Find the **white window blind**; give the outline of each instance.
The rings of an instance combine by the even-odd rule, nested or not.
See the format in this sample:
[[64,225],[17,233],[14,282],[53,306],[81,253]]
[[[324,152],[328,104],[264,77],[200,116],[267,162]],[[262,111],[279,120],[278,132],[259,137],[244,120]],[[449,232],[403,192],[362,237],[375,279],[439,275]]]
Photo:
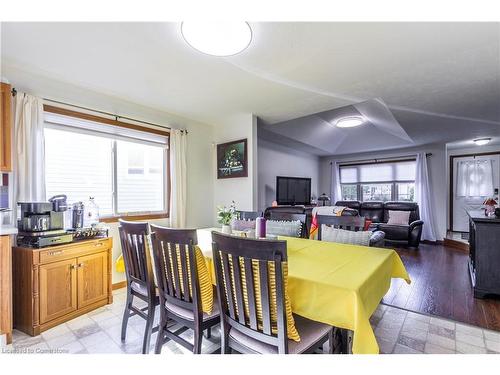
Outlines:
[[67,194],[69,204],[81,201],[86,202],[92,195],[99,207],[100,215],[104,216],[167,212],[166,196],[168,137],[164,135],[151,133],[109,125],[51,113],[45,113],[46,187],[48,196],[59,194]]
[[393,162],[389,162],[365,164],[342,166],[340,166],[340,179],[342,184],[357,183],[366,183],[392,181],[414,181],[416,172],[416,161],[395,161]]

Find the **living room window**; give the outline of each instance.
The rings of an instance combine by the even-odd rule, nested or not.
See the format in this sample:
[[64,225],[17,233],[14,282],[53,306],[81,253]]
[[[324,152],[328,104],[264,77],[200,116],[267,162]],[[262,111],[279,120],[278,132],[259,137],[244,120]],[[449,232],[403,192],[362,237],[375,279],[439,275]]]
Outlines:
[[415,201],[415,179],[416,161],[413,159],[385,161],[363,163],[348,163],[340,165],[340,177],[342,200],[375,201],[389,201],[393,200],[402,201]]
[[46,197],[59,194],[66,194],[70,204],[80,201],[86,202],[92,195],[99,207],[99,212],[104,221],[113,221],[120,217],[168,217],[168,132],[148,132],[148,128],[140,127],[126,123],[121,127],[117,124],[103,123],[45,111],[45,125],[44,129],[45,141]]

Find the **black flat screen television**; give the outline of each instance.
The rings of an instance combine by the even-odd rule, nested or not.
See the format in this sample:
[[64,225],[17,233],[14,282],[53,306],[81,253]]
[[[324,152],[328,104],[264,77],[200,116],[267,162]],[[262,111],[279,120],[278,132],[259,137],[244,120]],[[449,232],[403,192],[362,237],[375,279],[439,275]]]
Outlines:
[[309,205],[311,202],[311,178],[289,177],[277,176],[276,181],[276,200],[279,205]]

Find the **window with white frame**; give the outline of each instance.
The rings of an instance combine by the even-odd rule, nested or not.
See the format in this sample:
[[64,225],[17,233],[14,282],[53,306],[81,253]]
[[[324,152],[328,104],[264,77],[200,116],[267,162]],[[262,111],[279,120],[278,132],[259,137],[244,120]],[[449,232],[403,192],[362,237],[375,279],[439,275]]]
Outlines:
[[163,214],[168,215],[168,178],[167,174],[168,150],[168,132],[150,132],[129,127],[124,127],[45,112],[45,151],[46,185],[47,196],[66,194],[69,203],[84,202],[92,196],[99,207],[100,216],[107,217],[134,215]]
[[340,182],[341,186],[342,200],[379,201],[388,201],[392,200],[403,201],[415,201],[415,184],[416,160],[405,160],[370,163],[348,164],[340,165]]

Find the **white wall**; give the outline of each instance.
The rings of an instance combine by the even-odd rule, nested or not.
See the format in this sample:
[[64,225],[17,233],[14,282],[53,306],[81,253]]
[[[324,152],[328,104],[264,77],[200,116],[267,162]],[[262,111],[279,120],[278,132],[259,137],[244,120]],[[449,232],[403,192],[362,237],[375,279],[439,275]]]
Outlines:
[[446,166],[447,162],[445,144],[434,144],[419,147],[388,151],[364,153],[334,157],[322,157],[320,160],[320,182],[319,189],[321,192],[325,191],[331,194],[332,190],[332,168],[330,163],[340,161],[353,161],[358,160],[413,155],[419,152],[433,153],[428,160],[429,176],[431,188],[431,201],[432,211],[435,216],[435,220],[439,236],[438,240],[442,240],[446,236],[447,222],[447,181]]
[[[216,206],[223,205],[229,206],[234,199],[238,210],[256,210],[257,194],[257,118],[251,114],[246,113],[230,116],[216,127],[212,152],[212,165],[211,170],[215,181],[214,186],[214,202]],[[233,178],[225,179],[217,179],[216,166],[216,144],[247,138],[248,155],[248,177]],[[216,215],[214,209],[214,224],[216,224]]]
[[311,178],[311,195],[315,197],[324,192],[329,194],[329,189],[321,192],[318,190],[320,169],[320,160],[317,156],[292,149],[283,145],[271,142],[263,139],[258,139],[258,210],[262,211],[272,203],[276,198],[276,176],[304,177]]
[[[213,151],[214,130],[213,126],[140,105],[94,91],[45,77],[31,74],[9,66],[2,69],[2,76],[8,79],[19,92],[24,92],[39,96],[103,111],[175,128],[184,128],[188,130],[187,155],[187,226],[192,227],[204,227],[213,225],[214,219],[214,205],[213,201],[214,181],[213,165],[210,156]],[[113,239],[113,263],[121,252],[117,223],[110,223],[110,232]],[[124,279],[124,275],[113,271],[113,284]],[[167,225],[167,219],[154,221],[159,224]]]

